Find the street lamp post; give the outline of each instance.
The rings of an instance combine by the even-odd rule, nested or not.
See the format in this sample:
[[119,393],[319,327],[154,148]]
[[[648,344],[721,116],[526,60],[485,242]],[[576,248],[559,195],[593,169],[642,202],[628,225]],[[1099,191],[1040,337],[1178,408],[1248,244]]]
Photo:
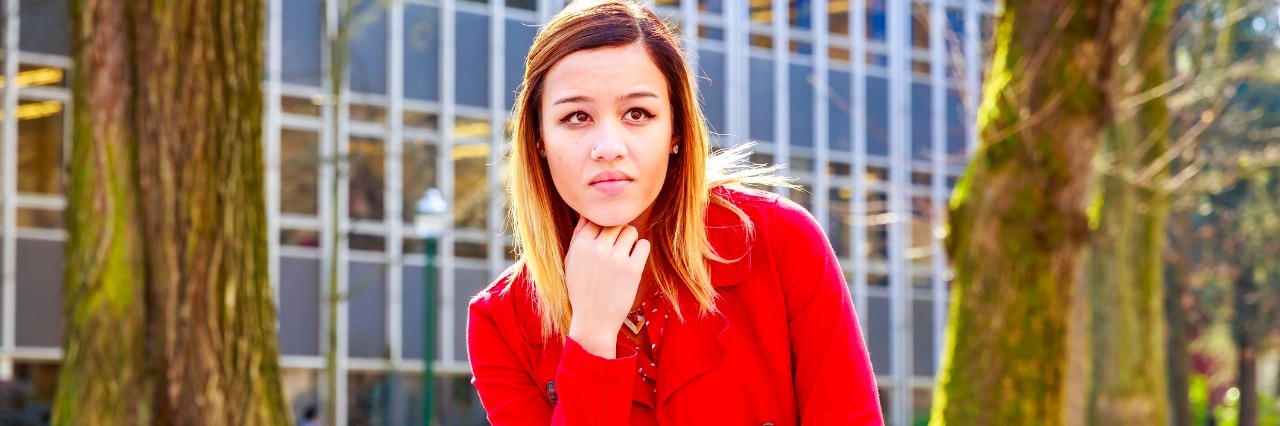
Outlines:
[[424,364],[423,381],[423,422],[428,426],[434,425],[434,368],[437,322],[436,303],[436,262],[439,238],[447,226],[448,216],[448,206],[440,190],[436,188],[429,188],[417,202],[415,208],[415,229],[418,236],[423,240],[425,260],[424,275],[423,336],[423,360]]

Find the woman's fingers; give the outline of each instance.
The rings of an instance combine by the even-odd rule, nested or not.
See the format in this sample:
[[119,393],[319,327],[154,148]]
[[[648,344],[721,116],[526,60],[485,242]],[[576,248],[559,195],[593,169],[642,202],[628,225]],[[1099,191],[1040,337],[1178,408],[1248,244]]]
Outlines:
[[639,264],[637,265],[642,268],[650,253],[651,245],[647,239],[641,239],[635,243],[634,248],[630,254],[629,259],[634,265]]

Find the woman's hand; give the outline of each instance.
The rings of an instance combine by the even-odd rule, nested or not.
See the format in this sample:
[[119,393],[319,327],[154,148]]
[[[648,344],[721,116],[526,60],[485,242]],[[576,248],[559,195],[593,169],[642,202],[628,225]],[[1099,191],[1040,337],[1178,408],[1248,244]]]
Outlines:
[[605,358],[616,358],[617,334],[634,301],[651,246],[648,240],[640,239],[636,228],[629,225],[602,227],[580,217],[571,239],[564,263],[572,314],[568,336],[592,354]]

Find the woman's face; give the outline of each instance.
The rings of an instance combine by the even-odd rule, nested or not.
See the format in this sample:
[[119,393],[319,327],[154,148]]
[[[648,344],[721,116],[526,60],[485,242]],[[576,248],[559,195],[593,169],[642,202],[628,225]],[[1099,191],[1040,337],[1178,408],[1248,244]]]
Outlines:
[[550,68],[544,81],[541,103],[540,143],[544,149],[551,176],[557,191],[569,206],[592,222],[604,226],[616,226],[630,223],[642,229],[651,207],[663,186],[674,143],[672,111],[667,82],[641,43],[624,46],[579,51],[566,56]]

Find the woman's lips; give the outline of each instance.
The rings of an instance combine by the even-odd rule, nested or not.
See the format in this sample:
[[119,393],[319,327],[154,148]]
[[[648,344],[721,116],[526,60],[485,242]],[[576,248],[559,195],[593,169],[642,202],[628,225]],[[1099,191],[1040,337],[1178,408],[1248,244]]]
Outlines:
[[591,183],[589,186],[606,195],[614,195],[620,193],[633,182],[630,180],[607,180]]

